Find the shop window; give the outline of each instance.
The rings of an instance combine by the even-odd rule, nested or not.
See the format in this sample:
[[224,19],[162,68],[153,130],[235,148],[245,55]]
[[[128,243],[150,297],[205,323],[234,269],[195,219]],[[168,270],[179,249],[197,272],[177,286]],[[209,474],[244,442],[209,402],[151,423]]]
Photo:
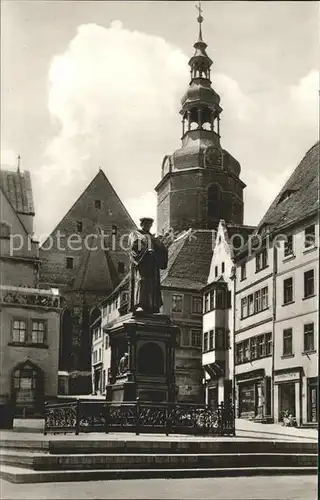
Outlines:
[[315,244],[315,225],[311,225],[305,229],[305,232],[304,237],[305,235],[304,242],[304,246],[306,249],[314,246]]
[[309,323],[311,324],[305,324],[304,327],[304,352],[307,352],[314,351],[314,323]]
[[314,271],[313,269],[304,273],[304,298],[306,298],[310,297],[314,295]]
[[284,257],[287,257],[293,255],[293,235],[287,235],[285,240],[284,243]]
[[283,301],[284,305],[288,304],[293,302],[293,280],[292,278],[288,278],[283,281]]
[[288,328],[283,330],[283,354],[284,356],[293,354],[292,353],[292,328]]
[[182,304],[183,296],[179,294],[173,294],[172,297],[172,312],[182,312]]
[[319,393],[318,382],[316,377],[312,378],[308,378],[307,381],[308,396],[307,407],[307,415],[308,421],[314,423],[318,422],[318,397]]

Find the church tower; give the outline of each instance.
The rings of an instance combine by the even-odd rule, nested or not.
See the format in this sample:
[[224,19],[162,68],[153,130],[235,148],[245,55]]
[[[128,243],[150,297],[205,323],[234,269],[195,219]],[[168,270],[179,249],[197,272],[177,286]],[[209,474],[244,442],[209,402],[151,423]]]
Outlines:
[[201,6],[197,20],[199,24],[199,32],[198,39],[194,45],[195,51],[189,62],[190,68],[190,81],[189,86],[181,101],[182,129],[181,147],[172,154],[163,158],[161,180],[156,187],[158,202],[157,209],[158,233],[166,232],[171,228],[175,231],[182,231],[190,228],[197,229],[215,229],[218,225],[220,219],[224,219],[226,223],[243,224],[243,190],[246,186],[239,178],[241,168],[239,162],[220,146],[220,117],[222,110],[219,96],[211,86],[210,73],[212,61],[206,52],[207,46],[202,37],[202,25]]

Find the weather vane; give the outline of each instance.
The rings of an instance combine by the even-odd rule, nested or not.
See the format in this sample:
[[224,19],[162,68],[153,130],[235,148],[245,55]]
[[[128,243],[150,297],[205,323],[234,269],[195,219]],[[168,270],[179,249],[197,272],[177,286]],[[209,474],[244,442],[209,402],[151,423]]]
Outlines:
[[199,0],[197,5],[195,6],[199,13],[199,15],[197,19],[199,23],[202,23],[203,20],[202,13],[201,1]]

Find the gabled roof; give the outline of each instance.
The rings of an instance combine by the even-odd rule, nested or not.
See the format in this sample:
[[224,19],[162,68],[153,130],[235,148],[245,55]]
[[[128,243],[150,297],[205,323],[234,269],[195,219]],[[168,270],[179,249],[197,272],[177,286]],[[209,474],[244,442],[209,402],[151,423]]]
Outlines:
[[271,230],[276,230],[298,221],[306,218],[316,212],[319,208],[319,195],[318,191],[319,179],[319,150],[320,144],[318,141],[305,155],[288,180],[284,185],[260,222],[258,226],[258,231],[264,225],[269,226]]
[[34,215],[34,207],[30,174],[27,170],[22,173],[15,171],[5,170],[1,169],[0,174],[0,185],[16,212],[23,214]]
[[96,245],[86,247],[83,253],[81,263],[72,283],[72,290],[96,291],[108,293],[112,291],[119,282],[119,276],[110,254],[108,250],[103,249],[99,243],[100,241],[100,232],[98,227],[96,227],[95,235],[98,237],[95,239]]

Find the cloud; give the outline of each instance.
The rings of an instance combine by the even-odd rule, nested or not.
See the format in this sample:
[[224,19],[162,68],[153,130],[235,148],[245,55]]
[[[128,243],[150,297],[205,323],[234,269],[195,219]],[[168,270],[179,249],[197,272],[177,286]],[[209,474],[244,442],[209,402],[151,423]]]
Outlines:
[[[179,115],[180,100],[189,83],[188,58],[179,48],[168,43],[162,38],[126,29],[120,21],[114,21],[107,29],[96,24],[80,25],[77,33],[63,52],[52,59],[48,79],[48,108],[55,134],[48,146],[42,162],[34,169],[33,182],[37,215],[36,228],[38,234],[51,231],[101,167],[136,221],[142,213],[156,214],[156,199],[152,190],[160,179],[161,163],[164,156],[180,147],[181,123]],[[284,168],[293,170],[302,155],[310,145],[317,121],[313,108],[314,104],[315,70],[290,87],[263,90],[253,93],[245,93],[236,81],[227,75],[213,74],[213,86],[220,95],[223,112],[221,124],[222,144],[242,163],[242,177],[248,185],[246,196],[246,223],[257,223],[277,192],[284,177]]]
[[0,160],[2,166],[6,166],[6,168],[10,168],[15,169],[17,168],[17,153],[11,149],[8,149],[4,147],[1,151]]

